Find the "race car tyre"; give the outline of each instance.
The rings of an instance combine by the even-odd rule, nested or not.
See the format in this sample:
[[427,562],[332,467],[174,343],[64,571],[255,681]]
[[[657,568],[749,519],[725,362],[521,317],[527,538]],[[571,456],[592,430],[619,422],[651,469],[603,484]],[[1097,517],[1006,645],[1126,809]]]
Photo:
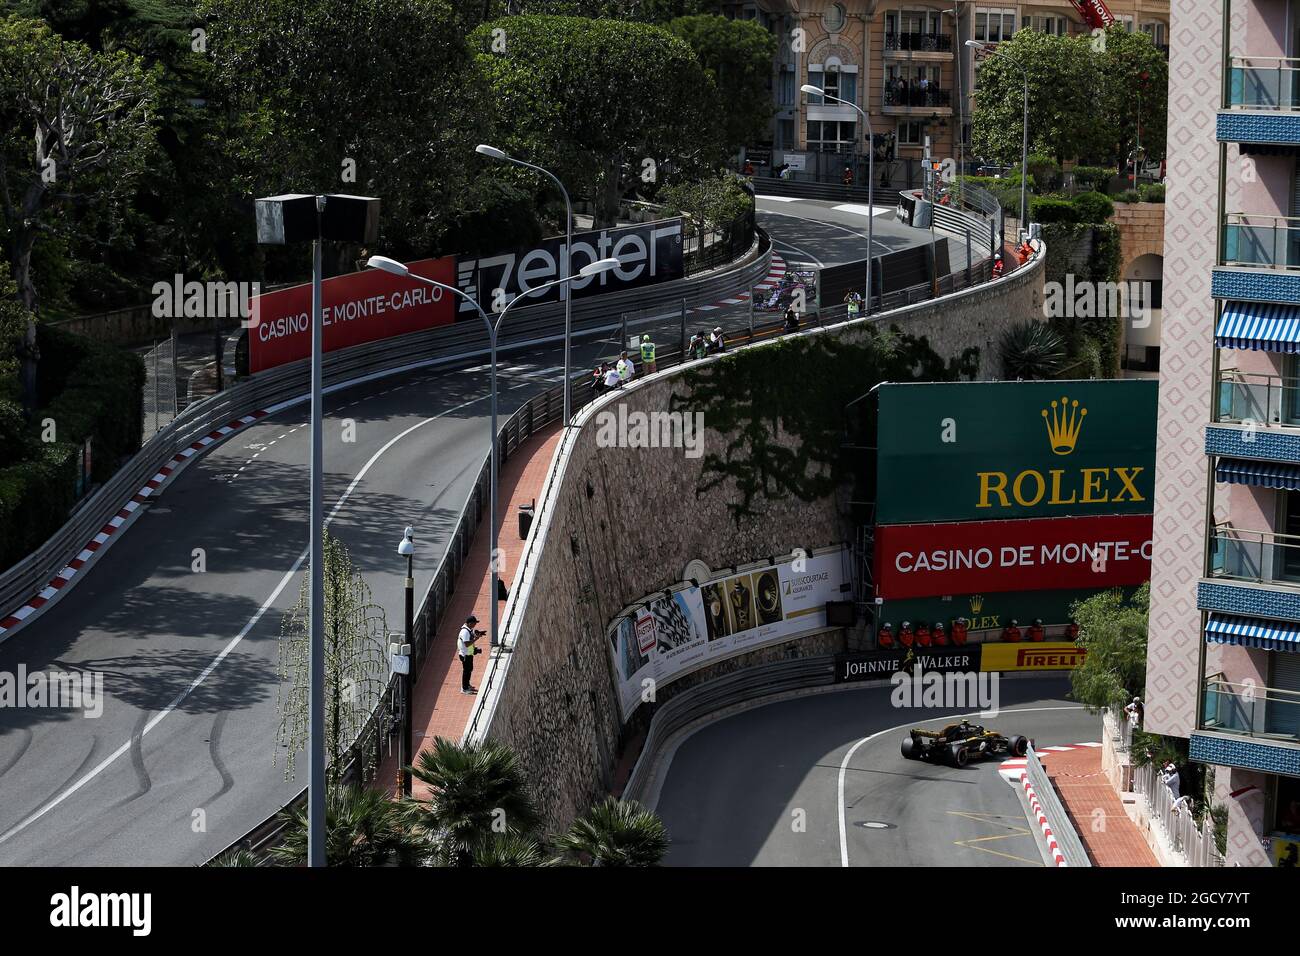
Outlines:
[[962,768],[967,764],[969,756],[967,748],[963,745],[955,744],[950,746],[949,755],[950,763],[955,767]]
[[1026,755],[1028,748],[1028,742],[1026,738],[1022,736],[1014,736],[1009,743],[1009,749],[1012,754],[1017,757],[1022,757]]
[[919,755],[915,751],[915,746],[913,740],[910,735],[903,739],[901,746],[901,754],[906,759],[919,759]]

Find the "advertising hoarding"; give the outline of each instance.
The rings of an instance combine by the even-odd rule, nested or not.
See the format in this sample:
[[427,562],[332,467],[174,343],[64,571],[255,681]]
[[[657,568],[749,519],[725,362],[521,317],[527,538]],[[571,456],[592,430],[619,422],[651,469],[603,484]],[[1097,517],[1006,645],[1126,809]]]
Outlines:
[[[322,351],[328,352],[451,323],[454,319],[451,293],[378,270],[367,270],[322,281]],[[248,337],[249,373],[253,373],[310,357],[312,285],[308,283],[251,298]],[[455,279],[455,257],[445,257],[409,263],[410,272],[450,285]]]
[[[570,293],[574,299],[634,288],[684,277],[683,220],[679,218],[575,233],[571,252],[565,252],[565,236],[547,239],[533,249],[476,257],[460,257],[456,270],[457,287],[475,299],[485,311],[498,311],[521,293],[567,274],[568,256],[572,256],[572,274],[602,258],[619,258],[621,265],[599,275],[578,279],[528,298],[528,304],[562,301]],[[476,315],[473,305],[464,299],[458,301],[458,315]]]
[[981,670],[1003,672],[1071,669],[1080,665],[1086,657],[1086,650],[1069,642],[1038,642],[1034,643],[989,643],[982,645]]
[[953,672],[972,673],[981,671],[982,645],[975,644],[956,648],[922,649],[904,648],[836,655],[835,679],[837,683],[887,679],[900,670],[912,673],[918,664],[924,672]]
[[844,553],[839,551],[805,558],[799,571],[790,560],[653,595],[614,621],[607,633],[625,721],[652,687],[659,687],[701,666],[778,641],[826,628],[825,603],[840,599],[844,577]]
[[[880,608],[879,620],[890,624],[897,634],[903,621],[933,624],[940,621],[948,629],[957,618],[965,618],[969,632],[1000,631],[1015,619],[1023,630],[1037,618],[1046,626],[1064,625],[1071,622],[1070,608],[1076,603],[1096,594],[1096,589],[1056,589],[1037,591],[958,594],[889,601]],[[1131,599],[1133,587],[1120,588],[1126,599]]]
[[959,594],[1057,589],[1096,589],[1138,584],[1150,579],[1152,517],[1148,515],[1110,515],[1094,517],[878,526],[876,533],[875,570],[877,596],[886,600]]
[[877,522],[884,524],[1151,513],[1153,496],[1157,385],[1154,379],[1038,382],[886,384],[879,389]]

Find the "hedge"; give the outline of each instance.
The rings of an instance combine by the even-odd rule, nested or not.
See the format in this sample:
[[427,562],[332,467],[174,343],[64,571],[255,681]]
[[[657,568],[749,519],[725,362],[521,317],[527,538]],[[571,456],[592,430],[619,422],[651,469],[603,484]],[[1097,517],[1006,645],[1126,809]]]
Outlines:
[[1098,192],[1085,192],[1075,195],[1071,201],[1079,214],[1079,221],[1094,224],[1098,224],[1108,221],[1114,213],[1114,205],[1108,196]]
[[1038,223],[1077,223],[1082,221],[1081,211],[1075,204],[1068,200],[1055,197],[1033,197],[1031,204],[1031,220]]
[[0,469],[0,527],[5,530],[0,536],[0,567],[8,568],[36,549],[64,524],[74,503],[75,484],[80,464],[80,445],[58,442],[41,446],[36,458]]
[[1076,187],[1083,190],[1106,192],[1110,181],[1114,175],[1114,171],[1108,167],[1088,166],[1076,166],[1072,171]]

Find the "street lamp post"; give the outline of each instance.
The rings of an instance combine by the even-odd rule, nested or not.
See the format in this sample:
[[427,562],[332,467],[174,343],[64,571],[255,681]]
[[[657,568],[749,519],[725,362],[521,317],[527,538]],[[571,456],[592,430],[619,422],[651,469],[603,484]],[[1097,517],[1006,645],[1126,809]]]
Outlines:
[[401,680],[403,708],[398,751],[399,781],[401,795],[408,798],[411,794],[411,775],[408,769],[412,761],[412,746],[413,712],[411,661],[413,654],[414,582],[413,577],[414,527],[406,526],[402,540],[396,552],[407,559],[407,572],[405,580],[404,630],[407,655],[406,668]]
[[491,410],[490,473],[490,509],[489,516],[491,541],[490,550],[490,642],[492,647],[498,646],[498,606],[497,595],[499,586],[497,513],[498,479],[497,443],[498,436],[497,367],[498,332],[507,314],[514,305],[531,295],[571,281],[576,278],[585,278],[605,272],[620,265],[618,258],[605,258],[584,266],[576,276],[566,276],[523,291],[501,310],[494,323],[475,299],[460,289],[411,272],[405,264],[384,256],[370,256],[367,266],[429,285],[459,296],[472,304],[482,318],[488,333],[490,348],[490,406]]
[[[566,211],[566,240],[563,270],[566,278],[572,278],[571,262],[573,241],[572,229],[573,215],[569,194],[559,178],[547,170],[543,168],[511,156],[499,149],[485,144],[479,144],[476,148],[476,152],[490,158],[515,164],[535,171],[549,178],[560,191],[564,199]],[[566,288],[563,292],[565,303],[564,373],[563,415],[566,428],[571,420],[570,389],[570,362],[572,290]]]
[[974,39],[966,41],[967,46],[1004,60],[1022,73],[1024,86],[1022,128],[1022,171],[1020,197],[1020,228],[1027,231],[1026,208],[1027,163],[1029,104],[1029,82],[1027,70],[1013,59],[993,49],[986,43]]
[[852,108],[860,115],[866,128],[869,146],[868,153],[868,221],[866,274],[864,314],[870,314],[872,297],[872,260],[874,248],[874,208],[872,198],[874,183],[874,134],[868,114],[855,104],[844,100],[810,84],[801,85],[801,91],[806,94],[820,96],[825,100],[832,101]]

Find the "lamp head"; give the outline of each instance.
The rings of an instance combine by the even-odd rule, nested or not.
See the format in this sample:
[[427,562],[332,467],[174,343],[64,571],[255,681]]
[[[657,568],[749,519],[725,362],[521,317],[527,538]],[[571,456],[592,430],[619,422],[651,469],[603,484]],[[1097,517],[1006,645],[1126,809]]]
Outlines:
[[406,526],[403,539],[399,545],[397,551],[400,556],[409,557],[414,553],[414,544],[413,542],[414,530],[412,526]]
[[396,275],[405,277],[410,275],[409,270],[406,265],[391,258],[383,256],[376,255],[370,257],[367,261],[367,267],[381,270]]
[[973,39],[965,41],[965,46],[978,50],[982,50],[986,48],[986,43]]
[[578,275],[582,277],[587,277],[608,271],[621,265],[619,258],[605,258],[588,264],[580,269]]
[[823,95],[824,91],[817,87],[810,84],[805,84],[800,87],[802,93],[813,95]]
[[492,146],[485,144],[480,144],[476,146],[476,152],[487,157],[498,160],[504,160],[508,157],[505,152]]

